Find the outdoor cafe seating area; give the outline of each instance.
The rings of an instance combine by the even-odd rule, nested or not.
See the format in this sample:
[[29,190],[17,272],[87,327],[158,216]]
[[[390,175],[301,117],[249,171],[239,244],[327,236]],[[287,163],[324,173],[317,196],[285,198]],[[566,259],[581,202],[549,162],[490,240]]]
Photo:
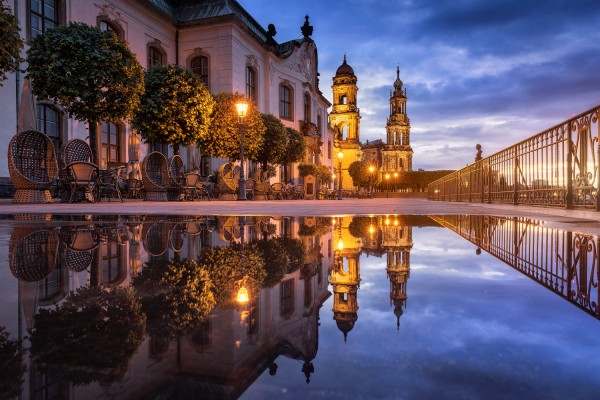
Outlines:
[[[231,163],[223,164],[216,172],[216,183],[192,171],[186,171],[182,158],[176,154],[168,160],[161,152],[152,152],[143,159],[140,165],[134,162],[127,163],[108,163],[108,168],[103,168],[92,162],[92,151],[88,143],[81,139],[68,140],[57,153],[52,140],[39,131],[30,130],[17,133],[10,142],[8,155],[9,173],[16,191],[13,203],[51,203],[57,198],[64,203],[115,201],[122,202],[126,199],[142,199],[146,201],[164,201],[237,200],[240,189],[240,167]],[[245,184],[247,200],[265,200],[338,199],[340,194],[337,190],[323,186],[315,191],[311,183],[309,191],[304,184],[293,185],[279,182],[271,183],[264,173],[258,171],[246,180]],[[342,190],[342,197],[370,197],[367,193],[348,190]]]

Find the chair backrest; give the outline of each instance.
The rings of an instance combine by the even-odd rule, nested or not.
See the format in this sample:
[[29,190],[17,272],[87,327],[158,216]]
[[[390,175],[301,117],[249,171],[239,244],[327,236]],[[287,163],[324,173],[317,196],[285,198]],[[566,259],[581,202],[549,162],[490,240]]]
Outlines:
[[273,183],[272,185],[271,183],[271,188],[275,191],[282,191],[283,189],[283,183]]
[[58,176],[58,168],[54,146],[51,139],[46,135],[38,131],[30,130],[18,133],[10,140],[8,153],[9,169],[14,184],[13,173],[17,173],[21,176],[33,182],[53,182]]
[[160,187],[168,187],[169,177],[166,158],[161,152],[152,152],[145,157],[142,164],[142,172],[143,180],[148,181],[153,184]]
[[202,182],[201,181],[201,178],[199,174],[195,173],[189,173],[185,175],[184,174],[185,182],[185,186],[192,187],[196,187],[198,183]]
[[65,169],[68,164],[78,161],[92,162],[92,152],[90,147],[87,142],[81,139],[77,139],[70,140],[63,145],[60,151],[58,162],[61,169]]
[[185,175],[184,168],[184,164],[182,158],[178,155],[174,155],[168,160],[169,166],[169,176],[171,180],[171,183],[180,184],[182,179]]
[[241,175],[241,167],[236,165],[233,169],[233,178],[235,179],[239,179]]
[[232,176],[233,169],[231,163],[221,165],[218,169],[218,177],[223,178],[231,178]]
[[296,193],[304,193],[304,186],[303,184],[299,184],[295,186],[293,187],[295,188],[293,188]]
[[254,179],[250,178],[249,177],[246,181],[246,188],[247,190],[254,189],[256,181]]
[[67,169],[69,170],[72,177],[75,182],[82,184],[93,182],[97,179],[99,175],[99,171],[98,166],[92,163],[81,161],[77,161],[67,165]]

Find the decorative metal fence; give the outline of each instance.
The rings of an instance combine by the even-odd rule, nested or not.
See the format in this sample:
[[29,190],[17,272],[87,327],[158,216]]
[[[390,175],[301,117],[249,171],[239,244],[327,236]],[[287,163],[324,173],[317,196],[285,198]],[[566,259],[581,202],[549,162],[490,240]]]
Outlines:
[[600,105],[589,110],[514,145],[454,172],[428,185],[428,196],[429,200],[498,203],[537,205],[571,208],[592,208],[600,212],[600,203],[596,198],[600,187],[599,168],[600,149],[599,145],[600,127],[598,121],[600,117]]
[[600,273],[598,264],[600,260],[600,239],[594,235],[586,235],[548,227],[537,221],[522,217],[505,218],[501,217],[457,215],[429,217],[436,222],[450,229],[477,246],[477,251],[484,250],[553,292],[600,320],[600,293],[598,287]]

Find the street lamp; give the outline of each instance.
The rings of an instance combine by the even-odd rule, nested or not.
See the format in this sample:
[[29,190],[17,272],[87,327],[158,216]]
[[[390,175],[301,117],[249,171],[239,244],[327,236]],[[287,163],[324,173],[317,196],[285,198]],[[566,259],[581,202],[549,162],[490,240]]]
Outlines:
[[373,197],[373,174],[375,170],[375,167],[372,165],[370,165],[368,169],[369,170],[370,178],[370,187],[369,189],[370,193],[370,197]]
[[386,186],[386,198],[389,198],[389,184],[390,174],[388,173],[385,174]]
[[394,172],[394,192],[398,191],[397,190],[397,179],[399,175],[398,172]]
[[243,201],[247,200],[246,195],[246,180],[244,168],[244,141],[245,129],[244,118],[246,117],[248,108],[248,103],[244,102],[240,102],[235,105],[236,107],[239,120],[241,138],[240,143],[240,159],[241,157],[240,165],[241,169],[238,190],[238,200]]
[[342,161],[344,154],[341,150],[337,153],[337,155],[339,163],[339,170],[338,189],[338,200],[342,200]]

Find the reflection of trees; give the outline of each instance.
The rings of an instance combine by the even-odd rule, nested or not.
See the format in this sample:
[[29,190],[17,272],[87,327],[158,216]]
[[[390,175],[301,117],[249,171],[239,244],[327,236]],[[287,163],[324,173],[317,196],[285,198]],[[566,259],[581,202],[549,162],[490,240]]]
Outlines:
[[306,237],[319,235],[323,235],[327,234],[331,232],[331,219],[323,217],[315,217],[315,222],[312,226],[305,224],[301,224],[298,231],[298,235],[301,236]]
[[266,276],[263,287],[273,287],[282,280],[285,275],[295,271],[304,265],[306,253],[304,245],[301,240],[285,237],[279,237],[267,240],[263,240],[256,243],[258,249],[262,252],[262,256],[265,262]]
[[359,216],[354,216],[351,221],[348,228],[351,235],[356,238],[361,238],[369,236],[369,229],[371,225],[372,227],[373,222],[373,218],[369,217]]
[[137,350],[145,336],[145,318],[140,304],[130,289],[116,287],[109,291],[96,287],[83,287],[68,296],[66,301],[52,310],[43,309],[35,316],[33,329],[30,336],[32,358],[41,372],[56,378],[68,380],[76,385],[87,384],[94,381],[111,382],[119,378],[126,371],[130,358]]
[[8,333],[3,326],[0,326],[0,399],[6,399],[13,398],[19,395],[21,390],[21,385],[23,381],[23,375],[26,369],[22,359],[23,355],[20,342],[21,341],[9,339]]
[[199,265],[208,272],[214,285],[213,290],[218,307],[235,307],[235,293],[237,289],[237,284],[242,278],[247,277],[248,289],[252,295],[258,292],[266,277],[265,264],[264,260],[261,255],[261,252],[256,244],[246,245],[242,248],[241,245],[233,243],[229,246],[206,249],[200,256],[198,260]]
[[213,293],[213,284],[208,272],[200,268],[195,260],[184,259],[180,261],[172,261],[166,264],[155,261],[147,263],[140,275],[136,277],[133,284],[137,291],[142,297],[142,307],[148,318],[148,332],[153,338],[162,339],[166,338],[173,339],[189,332],[210,314],[216,303]]

